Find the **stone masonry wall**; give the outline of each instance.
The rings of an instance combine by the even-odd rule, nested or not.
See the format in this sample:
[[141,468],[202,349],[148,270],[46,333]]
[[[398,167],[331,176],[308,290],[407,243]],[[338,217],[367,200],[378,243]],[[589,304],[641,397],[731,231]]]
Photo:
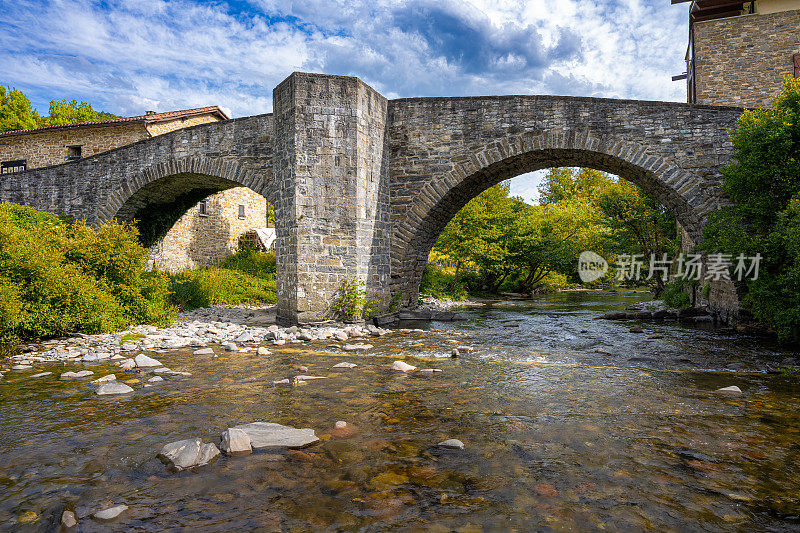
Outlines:
[[25,159],[29,169],[62,164],[67,161],[68,146],[77,145],[82,146],[82,157],[87,157],[128,145],[150,137],[143,123],[99,127],[45,131],[34,133],[0,137],[0,161],[19,160]]
[[[170,230],[165,237],[152,248],[151,259],[154,265],[164,271],[173,272],[202,266],[224,258],[237,251],[240,237],[250,229],[267,226],[267,203],[264,197],[244,187],[237,187],[213,195],[207,198],[207,215],[202,215],[197,205],[189,209]],[[239,205],[245,205],[245,218],[239,218]]]
[[565,166],[585,166],[619,175],[640,186],[667,207],[696,241],[700,240],[706,214],[723,204],[719,168],[730,159],[730,142],[727,133],[741,114],[741,109],[670,103],[542,96],[402,99],[390,101],[390,171],[392,215],[391,273],[394,293],[404,292],[404,303],[415,305],[418,283],[432,246],[447,222],[471,199],[491,185],[533,170]]
[[276,220],[278,260],[278,318],[284,321],[312,322],[329,318],[333,301],[345,280],[359,280],[365,283],[368,294],[379,299],[387,293],[389,224],[388,219],[388,196],[383,165],[384,139],[387,103],[385,98],[356,78],[295,73],[275,89],[274,98],[278,144],[275,174],[279,181]]
[[698,22],[694,24],[696,101],[701,104],[730,105],[752,108],[770,107],[770,98],[779,92],[784,77],[794,73],[793,55],[797,53],[800,45],[800,10],[764,14],[754,14],[722,19]]

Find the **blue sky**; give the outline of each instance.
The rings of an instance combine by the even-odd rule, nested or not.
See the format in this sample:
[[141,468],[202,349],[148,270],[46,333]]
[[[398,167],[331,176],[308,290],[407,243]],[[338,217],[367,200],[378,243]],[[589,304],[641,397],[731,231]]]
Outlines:
[[[36,107],[46,114],[49,99],[78,98],[115,114],[130,115],[208,105],[221,105],[236,117],[272,111],[271,89],[294,70],[358,76],[388,97],[506,94],[554,94],[684,101],[685,86],[669,78],[683,71],[687,38],[686,5],[671,6],[668,0],[477,0],[469,1],[429,0],[392,1],[250,0],[200,2],[188,0],[3,0],[0,12],[0,84],[13,86],[27,93]],[[534,200],[538,177],[528,176],[512,181],[512,192]]]

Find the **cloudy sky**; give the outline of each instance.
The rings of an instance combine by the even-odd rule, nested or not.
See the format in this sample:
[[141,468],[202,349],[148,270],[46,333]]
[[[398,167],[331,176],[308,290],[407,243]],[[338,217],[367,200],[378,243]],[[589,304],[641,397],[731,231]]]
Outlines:
[[[22,90],[45,115],[49,100],[67,98],[88,101],[98,108],[123,116],[216,104],[226,108],[236,117],[272,111],[271,89],[294,70],[358,76],[387,97],[507,94],[551,94],[684,101],[685,87],[670,76],[683,72],[687,35],[687,4],[671,6],[668,0],[343,0],[217,0],[0,0],[0,83]],[[534,199],[537,177],[527,176],[513,181],[513,192]]]

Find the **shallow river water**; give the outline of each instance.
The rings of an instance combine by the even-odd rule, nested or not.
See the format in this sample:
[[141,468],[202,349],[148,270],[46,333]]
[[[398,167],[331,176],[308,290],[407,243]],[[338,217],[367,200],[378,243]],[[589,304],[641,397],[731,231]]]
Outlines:
[[[366,355],[336,354],[324,341],[275,347],[271,356],[225,355],[209,361],[192,357],[190,349],[155,355],[171,368],[192,372],[192,377],[174,377],[125,397],[99,398],[85,382],[58,382],[57,375],[80,365],[51,365],[52,377],[31,380],[10,372],[0,387],[0,527],[17,531],[54,531],[64,506],[77,511],[80,531],[232,531],[620,531],[784,531],[800,527],[800,378],[763,373],[766,365],[794,364],[796,354],[778,349],[766,341],[666,322],[640,324],[645,334],[630,333],[633,323],[592,320],[598,315],[645,298],[646,294],[564,294],[467,309],[465,323],[431,323],[426,330],[368,340],[376,347]],[[322,440],[297,454],[259,453],[220,460],[191,472],[172,474],[154,457],[165,443],[195,436],[214,443],[228,426],[262,420],[315,429]],[[276,388],[271,381],[292,376],[301,364],[312,374],[330,377],[295,387]],[[114,523],[98,523],[87,515],[112,503],[130,506]],[[441,373],[392,373],[386,369],[396,359]],[[351,438],[329,436],[336,420],[345,420],[357,430]],[[445,451],[434,445],[450,437],[464,441],[464,451]],[[475,351],[456,360],[448,357],[455,344],[473,345]],[[342,360],[358,364],[352,371],[336,372],[329,368]],[[730,384],[742,388],[741,396],[713,392]],[[95,365],[95,375],[117,371],[113,366]]]

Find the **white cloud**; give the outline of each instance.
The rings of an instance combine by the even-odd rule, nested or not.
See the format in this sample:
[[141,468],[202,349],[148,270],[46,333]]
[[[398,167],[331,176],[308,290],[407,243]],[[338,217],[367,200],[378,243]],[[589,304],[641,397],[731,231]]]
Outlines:
[[243,6],[185,0],[111,0],[103,3],[86,0],[17,0],[5,3],[0,16],[0,64],[4,64],[4,83],[26,91],[41,108],[50,99],[79,98],[118,114],[138,114],[147,109],[164,110],[213,104],[228,107],[236,117],[270,111],[272,88],[294,70],[357,75],[388,97],[487,94],[562,94],[650,99],[684,100],[684,85],[670,81],[670,75],[682,72],[686,38],[685,7],[645,0],[475,0],[458,2],[454,0],[334,0],[255,0]]

